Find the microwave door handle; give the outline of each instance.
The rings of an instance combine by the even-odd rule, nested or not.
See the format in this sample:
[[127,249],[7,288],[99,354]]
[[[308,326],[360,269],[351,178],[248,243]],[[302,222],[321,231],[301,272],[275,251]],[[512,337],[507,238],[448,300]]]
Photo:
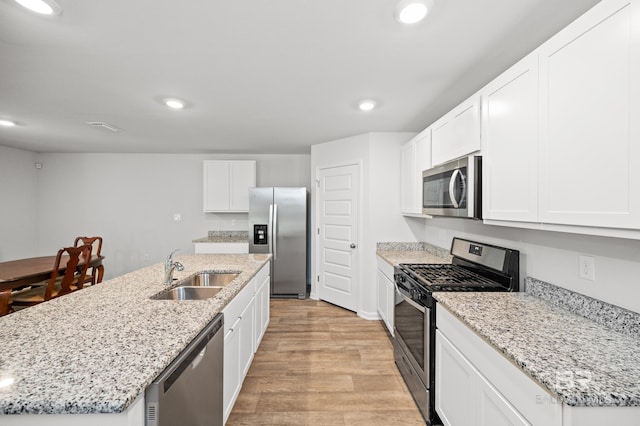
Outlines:
[[459,174],[460,174],[460,170],[459,169],[455,169],[452,174],[449,183],[449,196],[454,208],[459,208],[459,203],[455,196],[455,183]]

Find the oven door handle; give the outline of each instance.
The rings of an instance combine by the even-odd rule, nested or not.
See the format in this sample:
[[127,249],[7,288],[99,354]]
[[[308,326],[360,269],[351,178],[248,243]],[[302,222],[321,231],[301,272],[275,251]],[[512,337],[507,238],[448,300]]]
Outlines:
[[423,313],[426,313],[426,309],[425,307],[420,305],[414,301],[404,293],[405,292],[400,291],[400,294],[404,300],[406,302]]

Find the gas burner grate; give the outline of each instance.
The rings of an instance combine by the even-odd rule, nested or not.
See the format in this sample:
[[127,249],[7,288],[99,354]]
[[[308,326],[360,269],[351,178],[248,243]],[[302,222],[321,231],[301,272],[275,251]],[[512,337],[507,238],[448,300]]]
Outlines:
[[434,289],[437,287],[439,291],[470,291],[480,289],[502,288],[502,286],[497,282],[477,274],[457,265],[447,264],[404,264],[403,267],[416,279],[424,285]]

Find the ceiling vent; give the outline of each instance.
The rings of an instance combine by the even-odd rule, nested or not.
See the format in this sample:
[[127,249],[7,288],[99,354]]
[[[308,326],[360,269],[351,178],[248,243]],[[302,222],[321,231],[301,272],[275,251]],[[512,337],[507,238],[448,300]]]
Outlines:
[[105,122],[97,121],[89,121],[91,122],[86,122],[86,124],[92,127],[96,128],[100,128],[111,131],[112,132],[119,132],[123,129],[121,129],[111,124]]

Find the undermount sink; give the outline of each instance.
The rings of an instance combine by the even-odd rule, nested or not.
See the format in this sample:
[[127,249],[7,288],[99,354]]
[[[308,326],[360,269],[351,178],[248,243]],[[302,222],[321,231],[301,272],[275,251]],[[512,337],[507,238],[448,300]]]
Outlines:
[[195,287],[191,286],[179,286],[153,296],[152,298],[158,300],[204,300],[213,297],[225,288],[222,286]]
[[179,285],[182,286],[211,287],[223,287],[231,283],[239,274],[239,272],[208,271],[207,271],[204,271],[194,275],[181,281]]

